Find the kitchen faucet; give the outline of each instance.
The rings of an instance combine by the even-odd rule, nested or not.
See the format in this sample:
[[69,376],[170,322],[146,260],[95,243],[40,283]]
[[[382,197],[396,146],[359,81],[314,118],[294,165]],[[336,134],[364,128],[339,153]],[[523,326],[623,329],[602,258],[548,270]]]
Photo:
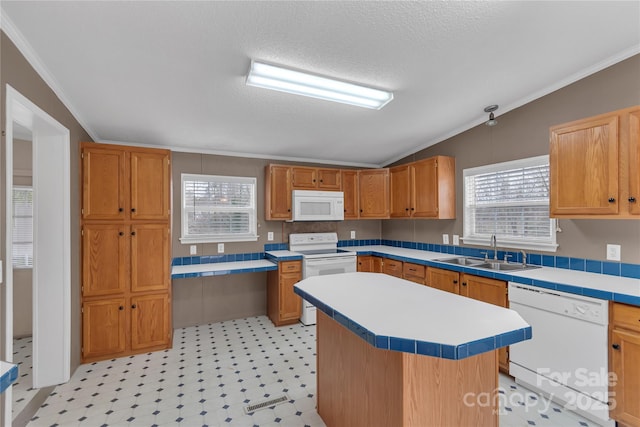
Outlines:
[[490,242],[492,247],[494,251],[494,261],[496,261],[498,260],[497,253],[497,240],[495,234],[492,234]]

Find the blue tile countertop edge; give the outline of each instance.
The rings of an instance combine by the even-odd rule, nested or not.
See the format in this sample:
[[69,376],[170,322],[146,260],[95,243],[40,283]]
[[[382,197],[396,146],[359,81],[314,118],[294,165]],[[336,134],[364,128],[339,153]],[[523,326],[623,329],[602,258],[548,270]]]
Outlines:
[[7,388],[17,380],[18,376],[18,366],[7,362],[2,362],[2,373],[0,379],[0,393],[4,392]]
[[378,335],[355,322],[336,310],[308,294],[297,287],[294,287],[294,292],[315,306],[329,317],[333,319],[371,345],[376,348],[453,360],[459,360],[497,349],[532,338],[532,328],[528,327],[462,344],[456,346],[438,343],[421,341],[402,338]]

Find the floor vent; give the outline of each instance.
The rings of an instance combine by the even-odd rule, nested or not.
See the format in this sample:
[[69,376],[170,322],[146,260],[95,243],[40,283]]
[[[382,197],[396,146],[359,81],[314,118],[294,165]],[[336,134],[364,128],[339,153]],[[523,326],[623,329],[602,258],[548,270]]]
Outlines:
[[282,403],[286,402],[289,400],[286,394],[281,396],[274,398],[258,403],[250,405],[245,406],[244,409],[246,414],[249,414],[261,409],[272,406]]

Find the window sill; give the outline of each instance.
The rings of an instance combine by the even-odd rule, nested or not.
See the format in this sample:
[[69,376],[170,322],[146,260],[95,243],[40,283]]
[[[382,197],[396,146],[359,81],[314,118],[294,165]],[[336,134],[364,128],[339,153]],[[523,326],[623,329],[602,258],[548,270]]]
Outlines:
[[232,236],[228,237],[181,237],[180,240],[181,244],[211,243],[216,243],[239,242],[249,242],[258,240],[259,236]]
[[[556,252],[559,245],[554,243],[532,242],[499,241],[498,240],[497,245],[498,250],[511,249],[533,250],[547,252]],[[489,238],[465,237],[460,238],[467,244],[490,247]]]

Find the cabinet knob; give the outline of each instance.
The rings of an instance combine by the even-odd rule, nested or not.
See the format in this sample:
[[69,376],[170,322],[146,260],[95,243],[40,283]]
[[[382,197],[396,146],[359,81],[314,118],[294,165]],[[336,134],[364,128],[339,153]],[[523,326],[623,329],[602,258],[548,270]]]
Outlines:
[[458,282],[458,280],[453,280],[453,284],[457,284]]
[[131,307],[132,309],[136,309],[137,308],[136,304],[132,304]]
[[123,208],[119,208],[118,210],[119,212],[123,212],[124,209]]
[[628,198],[628,200],[630,203],[634,203],[636,202],[636,198],[632,196]]
[[462,282],[462,286],[467,286],[467,283],[466,282]]
[[619,344],[613,344],[612,347],[615,350],[619,350],[620,348]]
[[135,236],[136,234],[135,230],[134,232],[133,230],[131,233],[132,236]]
[[416,209],[412,207],[411,210],[412,211],[414,211]]
[[288,212],[291,212],[291,209],[287,209]]
[[362,211],[364,210],[360,209],[360,213],[364,212]]
[[406,211],[409,211],[409,208],[405,208]]
[[125,309],[124,308],[123,306],[119,306],[119,310],[121,311]]
[[124,232],[120,231],[119,234],[119,236],[123,236],[124,234]]
[[131,212],[136,212],[136,209],[135,208],[131,208]]
[[611,197],[608,199],[609,204],[610,203],[614,203],[615,202],[615,198]]

